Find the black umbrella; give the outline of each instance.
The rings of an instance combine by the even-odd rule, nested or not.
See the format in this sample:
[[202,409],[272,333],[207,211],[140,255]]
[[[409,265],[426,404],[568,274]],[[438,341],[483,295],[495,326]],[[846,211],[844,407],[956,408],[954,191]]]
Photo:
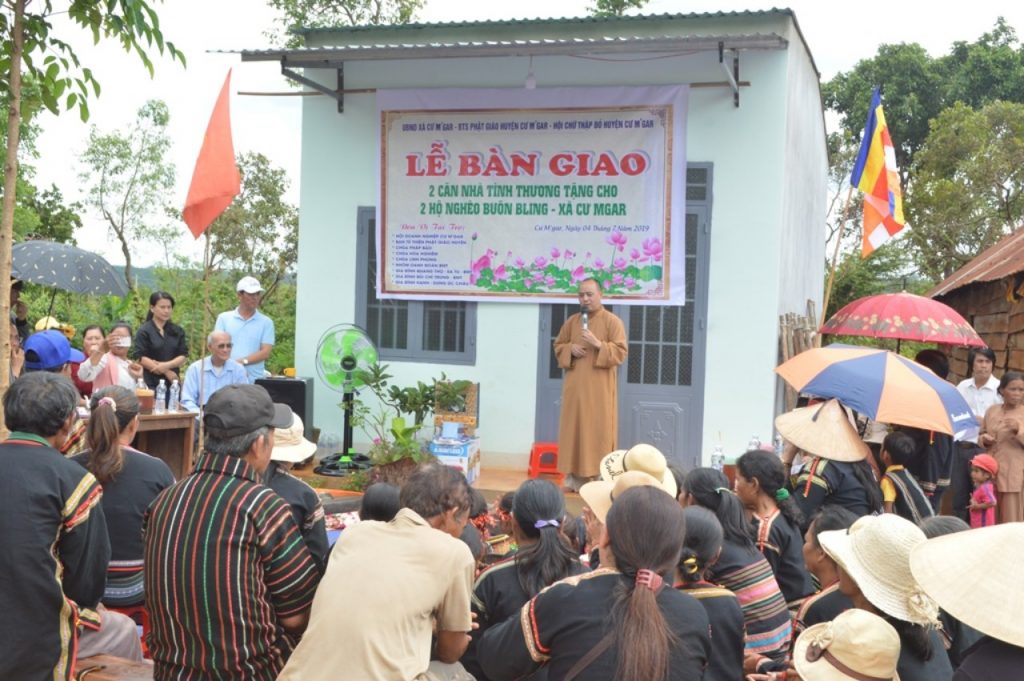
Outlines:
[[126,296],[128,291],[124,278],[103,258],[94,253],[70,245],[46,241],[26,241],[12,246],[12,276],[18,279],[77,293],[103,295]]

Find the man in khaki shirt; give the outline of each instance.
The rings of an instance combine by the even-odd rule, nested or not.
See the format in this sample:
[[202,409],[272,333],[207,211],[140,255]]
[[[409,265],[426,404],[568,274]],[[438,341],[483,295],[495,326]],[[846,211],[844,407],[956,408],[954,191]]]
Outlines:
[[[313,603],[309,625],[278,681],[332,681],[337,678],[370,679],[385,681],[430,681],[434,679],[471,679],[457,663],[468,645],[471,626],[470,601],[475,562],[467,546],[457,538],[468,520],[470,501],[468,483],[459,470],[431,463],[420,467],[401,488],[401,510],[391,522],[365,521],[345,530],[334,548]],[[431,634],[436,634],[435,662],[431,662]]]

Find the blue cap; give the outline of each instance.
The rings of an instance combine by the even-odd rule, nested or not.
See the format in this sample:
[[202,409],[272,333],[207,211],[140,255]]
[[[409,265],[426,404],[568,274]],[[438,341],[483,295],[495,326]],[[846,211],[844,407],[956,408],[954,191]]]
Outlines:
[[51,329],[34,333],[27,338],[23,345],[25,356],[25,368],[35,370],[45,370],[58,369],[68,362],[82,362],[86,356],[80,351],[71,347],[68,340],[61,331]]

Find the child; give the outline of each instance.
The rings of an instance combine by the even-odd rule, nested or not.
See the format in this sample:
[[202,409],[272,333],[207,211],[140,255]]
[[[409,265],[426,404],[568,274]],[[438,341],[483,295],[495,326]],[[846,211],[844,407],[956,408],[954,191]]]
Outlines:
[[791,609],[797,607],[801,599],[814,592],[812,581],[804,566],[800,528],[803,523],[803,516],[785,488],[787,472],[777,455],[756,449],[743,454],[736,462],[735,493],[752,518],[756,533],[756,545],[772,568],[781,591]]
[[971,528],[987,527],[995,524],[997,501],[993,484],[993,480],[998,472],[999,466],[995,458],[988,454],[978,454],[971,461],[971,477],[974,487],[969,507]]
[[915,479],[904,467],[912,462],[916,449],[916,444],[911,436],[902,432],[893,432],[886,436],[882,443],[881,458],[886,468],[880,484],[883,498],[884,512],[897,514],[918,525],[923,519],[934,516],[934,510],[928,497]]
[[685,541],[678,568],[679,576],[677,588],[695,597],[706,610],[713,642],[704,677],[704,681],[733,681],[743,677],[744,639],[745,632],[743,611],[735,594],[706,580],[706,570],[717,561],[722,548],[724,535],[721,525],[714,513],[699,506],[690,506],[684,509],[686,524]]

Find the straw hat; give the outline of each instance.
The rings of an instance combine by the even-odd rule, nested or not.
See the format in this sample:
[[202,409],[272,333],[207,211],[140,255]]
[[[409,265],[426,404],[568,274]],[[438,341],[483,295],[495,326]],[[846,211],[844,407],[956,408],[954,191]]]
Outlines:
[[604,523],[608,513],[615,499],[627,489],[639,486],[652,486],[664,490],[663,486],[657,479],[642,471],[627,471],[617,476],[614,482],[603,480],[589,482],[583,485],[578,492],[599,520]]
[[628,471],[643,471],[659,481],[661,485],[674,499],[677,495],[678,490],[674,475],[668,468],[667,460],[660,450],[649,444],[637,444],[627,450],[616,450],[602,458],[599,468],[601,479],[608,482],[614,482],[617,477]]
[[314,443],[304,438],[304,426],[300,417],[296,414],[290,427],[286,428],[275,428],[274,435],[275,442],[270,458],[275,461],[298,463],[310,457],[315,451],[317,447]]
[[1019,588],[1021,567],[1024,563],[1024,523],[1008,523],[937,537],[915,547],[911,554],[910,565],[913,575],[921,586],[941,607],[958,620],[992,637],[1016,646],[1024,647],[1024,623],[1019,615],[1024,611],[1024,590]]
[[782,437],[804,451],[818,457],[841,462],[854,462],[864,460],[869,455],[869,450],[852,426],[845,411],[838,401],[833,399],[823,404],[800,408],[780,415],[775,419],[775,426]]
[[871,679],[879,681],[898,680],[897,668],[901,647],[899,635],[893,627],[879,616],[860,609],[849,609],[837,616],[834,620],[814,625],[803,631],[795,643],[793,659],[797,672],[804,681],[839,681]]
[[895,514],[884,514],[879,516],[866,516],[859,519],[847,530],[826,531],[817,536],[822,549],[856,582],[862,595],[879,610],[897,619],[921,625],[928,625],[937,621],[938,607],[930,597],[925,594],[912,575],[910,567],[910,553],[914,547],[926,541],[924,533],[913,523]]

